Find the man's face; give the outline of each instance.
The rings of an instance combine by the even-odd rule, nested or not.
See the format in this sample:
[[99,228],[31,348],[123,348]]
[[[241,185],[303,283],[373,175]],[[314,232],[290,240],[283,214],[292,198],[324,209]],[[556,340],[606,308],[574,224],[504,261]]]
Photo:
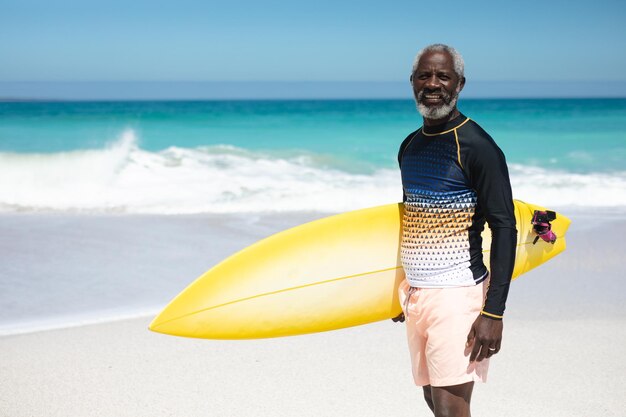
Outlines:
[[458,96],[464,85],[465,80],[459,78],[454,69],[453,60],[450,54],[444,51],[425,52],[420,58],[418,65],[415,71],[412,75],[412,83],[415,100],[418,110],[424,118],[437,120],[444,118],[450,114],[456,106]]

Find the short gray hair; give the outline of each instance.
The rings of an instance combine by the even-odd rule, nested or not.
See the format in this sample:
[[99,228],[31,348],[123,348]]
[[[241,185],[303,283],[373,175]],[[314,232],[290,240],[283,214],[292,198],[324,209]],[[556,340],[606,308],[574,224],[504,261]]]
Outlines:
[[454,48],[450,46],[443,44],[432,44],[427,46],[420,50],[416,56],[414,61],[412,70],[412,74],[414,74],[418,66],[420,59],[424,53],[429,52],[447,52],[452,57],[454,70],[460,80],[464,77],[464,62],[463,58],[459,52]]

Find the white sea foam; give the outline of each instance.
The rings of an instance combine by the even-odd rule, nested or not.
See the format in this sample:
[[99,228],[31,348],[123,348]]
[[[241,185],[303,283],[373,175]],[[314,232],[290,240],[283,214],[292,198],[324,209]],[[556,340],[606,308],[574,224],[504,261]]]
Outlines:
[[233,212],[302,210],[325,211],[342,210],[357,206],[363,207],[398,200],[400,191],[397,186],[400,176],[392,170],[382,170],[372,175],[357,175],[314,166],[309,158],[302,156],[287,159],[267,156],[228,146],[192,149],[174,147],[158,152],[148,152],[137,147],[135,132],[128,130],[108,149],[50,154],[0,154],[0,205],[5,210],[113,211],[133,213],[164,213],[169,214],[211,212],[216,213]]
[[595,207],[626,208],[626,171],[618,172],[609,174],[605,173],[595,173],[583,174],[510,164],[510,174],[514,197],[526,201],[550,207]]
[[[0,153],[0,211],[70,211],[177,214],[276,211],[341,211],[398,201],[401,197],[399,172],[395,169],[381,169],[370,174],[355,174],[316,165],[313,160],[305,155],[283,158],[228,146],[218,146],[196,149],[172,147],[157,153],[139,149],[135,132],[129,129],[122,133],[116,142],[106,149],[47,154],[22,154]],[[511,175],[515,197],[548,206],[626,207],[626,172],[607,174],[600,173],[578,174],[512,164]]]

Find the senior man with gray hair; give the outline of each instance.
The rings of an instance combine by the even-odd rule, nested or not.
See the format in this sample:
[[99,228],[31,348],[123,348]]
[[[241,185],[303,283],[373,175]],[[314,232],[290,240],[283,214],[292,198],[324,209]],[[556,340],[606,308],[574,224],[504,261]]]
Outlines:
[[[511,189],[505,157],[493,140],[480,126],[457,110],[458,97],[465,84],[463,57],[453,48],[442,44],[434,44],[422,49],[415,58],[410,79],[418,111],[423,116],[423,126],[413,132],[402,142],[398,156],[401,171],[404,199],[404,209],[401,257],[406,279],[398,289],[404,313],[393,321],[405,321],[415,384],[423,387],[425,401],[436,416],[470,417],[470,400],[475,381],[486,381],[489,358],[500,351],[505,304],[515,260],[516,228]],[[481,234],[486,220],[492,232],[492,244],[490,250],[490,274],[483,263]]]

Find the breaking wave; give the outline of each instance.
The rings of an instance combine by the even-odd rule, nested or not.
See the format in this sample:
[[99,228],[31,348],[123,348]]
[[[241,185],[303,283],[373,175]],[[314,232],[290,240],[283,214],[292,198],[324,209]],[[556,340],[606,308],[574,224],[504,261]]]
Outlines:
[[[137,144],[137,134],[130,129],[123,132],[115,142],[103,149],[47,154],[0,153],[0,211],[43,211],[106,212],[168,214],[306,211],[336,212],[394,202],[401,200],[400,176],[397,169],[382,169],[366,174],[356,174],[319,165],[310,155],[280,157],[225,145],[191,149],[175,147],[156,152],[142,150]],[[579,206],[588,207],[626,207],[626,172],[580,174],[512,164],[510,170],[515,198],[551,207]]]

